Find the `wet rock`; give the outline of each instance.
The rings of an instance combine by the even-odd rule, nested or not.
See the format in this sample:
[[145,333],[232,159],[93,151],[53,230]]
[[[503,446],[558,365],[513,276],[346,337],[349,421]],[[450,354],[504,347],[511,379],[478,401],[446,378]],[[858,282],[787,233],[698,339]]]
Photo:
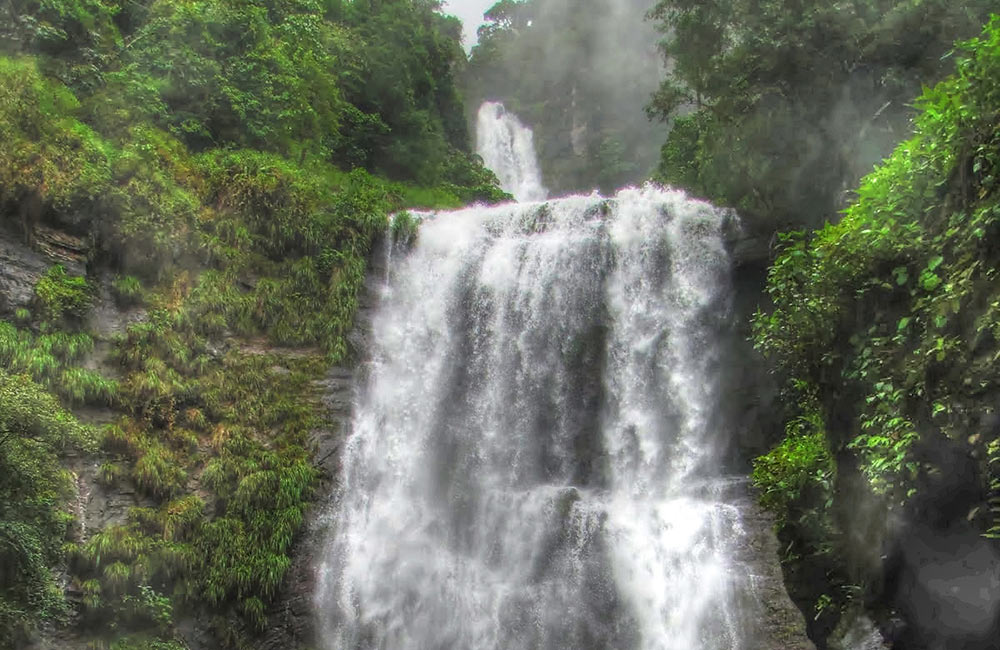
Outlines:
[[773,529],[774,522],[772,517],[758,505],[753,495],[745,494],[736,502],[742,513],[742,524],[744,533],[734,559],[746,567],[751,576],[753,601],[747,608],[751,619],[750,627],[757,631],[757,637],[747,646],[747,650],[815,650],[815,646],[807,637],[804,615],[792,602],[786,590],[783,573],[778,559],[779,551],[778,541]]
[[78,521],[78,541],[86,541],[95,533],[109,526],[125,523],[130,509],[134,507],[156,507],[156,502],[138,493],[130,482],[124,481],[112,486],[106,486],[98,478],[102,459],[76,457],[68,459],[67,466],[73,474],[77,491],[77,496],[74,508]]
[[766,264],[770,261],[773,253],[772,239],[762,236],[748,236],[735,239],[729,242],[730,254],[736,268]]
[[339,450],[350,424],[352,402],[354,391],[354,373],[350,368],[339,366],[332,367],[323,379],[313,383],[324,415],[322,419],[325,425],[311,432],[310,441],[314,448],[314,457],[317,465],[327,477],[335,476],[339,466]]
[[0,315],[11,315],[18,309],[28,307],[34,298],[34,286],[52,263],[44,255],[31,249],[25,245],[20,235],[0,229]]
[[26,245],[22,233],[0,226],[0,315],[12,315],[17,309],[29,307],[34,298],[34,287],[47,270],[54,264],[62,264],[69,275],[87,275],[86,260],[90,248],[87,242],[64,231],[42,226],[36,227],[34,247]]
[[53,263],[59,263],[63,265],[68,273],[72,275],[86,275],[86,261],[90,246],[83,238],[72,235],[65,231],[45,226],[35,226],[35,246]]
[[892,607],[901,614],[907,624],[893,634],[900,647],[911,648],[976,649],[995,649],[1000,627],[1000,555],[992,541],[981,537],[978,531],[961,519],[944,529],[923,525],[910,526],[906,531],[894,561],[896,565],[886,582],[890,586]]
[[858,609],[853,609],[844,614],[828,640],[828,650],[888,650],[889,646],[884,641],[878,629],[870,618],[862,611]]
[[201,614],[196,613],[179,620],[176,626],[176,632],[179,638],[183,640],[184,646],[187,650],[215,650],[219,644],[210,631],[211,624],[207,617]]
[[100,339],[108,340],[119,334],[123,334],[131,324],[143,321],[147,318],[147,310],[141,307],[132,307],[124,309],[120,308],[112,295],[111,288],[112,276],[107,273],[103,273],[96,282],[97,294],[94,304],[88,315],[86,328],[93,333]]

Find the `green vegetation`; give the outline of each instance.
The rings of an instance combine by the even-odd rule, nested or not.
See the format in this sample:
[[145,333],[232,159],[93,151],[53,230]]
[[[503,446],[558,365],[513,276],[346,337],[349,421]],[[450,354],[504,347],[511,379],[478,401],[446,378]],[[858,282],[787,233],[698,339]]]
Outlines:
[[1000,532],[1000,439],[996,425],[995,398],[1000,392],[1000,296],[997,279],[1000,232],[1000,128],[997,121],[1000,102],[1000,18],[994,18],[981,37],[961,44],[955,58],[957,73],[924,92],[917,103],[916,133],[862,182],[858,195],[839,223],[809,234],[793,233],[782,238],[782,251],[770,271],[767,288],[775,307],[769,313],[759,312],[754,321],[754,341],[788,382],[789,421],[786,440],[755,464],[754,480],[763,490],[763,502],[779,514],[782,536],[796,552],[791,572],[816,570],[836,604],[842,604],[848,587],[856,584],[866,598],[879,598],[879,577],[860,560],[851,540],[865,502],[877,509],[878,530],[865,538],[874,545],[884,536],[888,512],[946,529],[958,522],[994,539]]
[[78,276],[69,276],[62,265],[53,265],[35,287],[35,293],[38,300],[38,310],[43,320],[55,324],[66,318],[81,319],[87,312],[91,302],[90,288],[85,278]]
[[62,590],[56,582],[54,572],[71,532],[73,517],[67,512],[65,503],[73,490],[72,475],[60,466],[58,456],[70,449],[85,450],[93,446],[93,434],[61,407],[56,399],[28,377],[0,370],[0,491],[5,497],[0,503],[0,637],[11,643],[19,642],[38,622],[57,622],[69,612]]
[[948,56],[955,40],[975,36],[996,6],[991,0],[956,3],[943,0],[881,0],[847,3],[775,0],[761,2],[660,0],[650,12],[664,36],[662,50],[670,73],[647,107],[650,115],[673,124],[663,149],[657,179],[739,210],[746,224],[765,236],[786,227],[818,227],[846,204],[847,192],[910,131],[911,102],[923,85],[941,79],[954,65]]
[[[101,445],[112,460],[101,468],[101,481],[110,485],[129,480],[157,506],[132,509],[127,522],[104,529],[74,551],[76,578],[92,596],[87,603],[88,616],[95,621],[114,621],[124,629],[168,632],[173,608],[210,606],[220,613],[220,634],[234,626],[224,615],[240,612],[257,628],[263,627],[263,603],[274,596],[289,565],[289,552],[319,475],[310,463],[307,435],[316,424],[314,407],[302,396],[310,393],[309,383],[326,366],[321,356],[292,359],[234,351],[223,358],[193,363],[172,353],[145,349],[123,387],[123,399],[134,411],[106,429]],[[150,344],[148,325],[134,327],[121,346],[122,351]],[[197,336],[160,325],[165,331],[153,333],[157,342],[169,347],[169,338],[179,336],[197,347]]]
[[[320,478],[310,456],[316,409],[312,384],[328,364],[349,357],[347,342],[371,246],[388,228],[388,214],[409,207],[439,208],[508,198],[469,149],[463,103],[455,81],[465,63],[456,20],[441,14],[434,0],[249,2],[223,0],[124,2],[113,0],[13,1],[0,9],[0,226],[44,251],[41,233],[57,231],[84,243],[85,278],[56,263],[39,279],[33,301],[0,318],[0,460],[4,470],[0,498],[0,646],[17,645],[30,631],[76,610],[79,631],[101,649],[176,648],[174,624],[192,611],[211,616],[220,646],[238,647],[265,625],[264,613],[289,568],[291,549]],[[74,488],[59,462],[70,449],[100,458],[96,481],[107,489],[134,488],[144,505],[103,530],[87,530],[66,511]],[[90,333],[93,306],[106,294],[138,320],[110,342]],[[52,574],[65,566],[74,598],[67,603]],[[77,423],[65,408],[110,424],[95,432]]]
[[[626,92],[610,101],[597,43],[628,38],[607,28],[612,3],[499,2],[468,65],[459,46],[459,25],[433,0],[319,1],[173,0],[13,0],[0,7],[0,227],[54,259],[28,299],[0,316],[0,645],[17,647],[36,630],[70,621],[94,648],[177,650],[177,623],[195,612],[211,619],[219,647],[241,647],[267,625],[266,612],[291,565],[291,551],[322,476],[313,464],[310,434],[317,427],[314,383],[329,364],[351,358],[347,341],[371,248],[385,233],[404,246],[417,234],[410,208],[439,208],[508,198],[470,150],[459,78],[477,98],[502,99],[534,125],[553,189],[608,188],[643,175],[653,139],[621,108],[642,102]],[[740,210],[753,230],[816,225],[835,214],[846,191],[901,138],[916,111],[916,133],[865,180],[839,224],[782,235],[767,287],[774,308],[756,314],[753,338],[787,385],[783,439],[753,464],[764,505],[777,513],[787,569],[819,628],[829,629],[848,598],[878,598],[878,582],[852,545],[859,497],[878,513],[961,518],[989,539],[1000,538],[1000,439],[995,404],[1000,392],[1000,294],[996,275],[1000,229],[1000,19],[952,54],[953,41],[979,31],[992,2],[888,1],[849,4],[660,0],[650,14],[661,25],[672,75],[650,103],[649,112],[673,124],[657,177]],[[82,458],[102,489],[128,488],[142,503],[100,531],[87,528],[70,506]],[[132,319],[115,336],[99,335],[94,309],[108,294]],[[52,231],[82,243],[84,251],[49,250]],[[957,72],[909,105],[921,84],[938,80],[957,64]],[[660,74],[636,58],[635,79]],[[933,499],[943,492],[958,494],[946,507]],[[54,578],[64,568],[71,599]]]
[[77,365],[94,349],[93,339],[85,333],[70,333],[62,331],[36,335],[27,329],[19,329],[7,322],[0,320],[0,360],[8,372],[25,374],[63,398],[68,405],[112,405],[118,394],[118,383],[97,372]]
[[134,276],[128,275],[123,276],[116,276],[112,282],[111,287],[112,292],[117,304],[121,307],[125,308],[142,304],[145,300],[144,289],[140,280]]
[[823,535],[829,534],[829,522],[821,520],[826,516],[825,507],[831,496],[836,467],[830,451],[822,416],[814,400],[804,400],[801,414],[787,423],[784,440],[767,454],[754,460],[752,480],[761,491],[760,504],[779,515],[778,528],[794,524],[788,517],[793,513],[799,517],[793,522],[811,534],[820,533],[812,542],[819,542]]

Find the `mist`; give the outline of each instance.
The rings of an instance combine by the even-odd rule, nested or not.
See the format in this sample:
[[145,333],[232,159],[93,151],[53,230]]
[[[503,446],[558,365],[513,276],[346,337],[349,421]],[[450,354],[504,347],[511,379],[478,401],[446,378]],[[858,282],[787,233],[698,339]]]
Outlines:
[[534,130],[545,184],[557,193],[587,192],[598,188],[607,194],[620,186],[642,182],[653,170],[668,129],[647,119],[644,109],[664,73],[655,26],[644,18],[649,6],[648,0],[529,0],[517,2],[506,1],[492,6],[479,33],[479,45],[473,47],[465,85],[470,112],[482,101],[501,101]]

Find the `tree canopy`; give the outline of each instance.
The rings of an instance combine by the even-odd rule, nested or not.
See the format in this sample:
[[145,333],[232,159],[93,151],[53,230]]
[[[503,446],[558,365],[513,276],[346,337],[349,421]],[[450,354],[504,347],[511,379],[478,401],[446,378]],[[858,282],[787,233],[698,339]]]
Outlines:
[[783,226],[821,224],[846,205],[848,190],[908,133],[913,112],[909,104],[924,84],[940,79],[952,67],[948,57],[956,40],[976,35],[996,5],[988,0],[960,3],[939,0],[846,2],[712,0],[708,2],[661,0],[649,11],[663,35],[661,50],[671,71],[648,105],[649,114],[673,125],[662,155],[657,178],[739,209],[751,225],[767,232]]

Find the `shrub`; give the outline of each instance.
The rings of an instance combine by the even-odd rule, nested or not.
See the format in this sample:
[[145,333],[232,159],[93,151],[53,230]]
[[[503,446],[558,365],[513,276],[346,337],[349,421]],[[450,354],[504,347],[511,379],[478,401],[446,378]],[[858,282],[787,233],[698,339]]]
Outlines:
[[72,92],[61,83],[44,78],[33,60],[0,57],[0,148],[5,153],[0,159],[0,201],[18,203],[32,193],[43,203],[61,210],[91,207],[97,197],[104,195],[110,184],[110,159],[113,149],[90,129],[75,119],[79,104]]
[[92,303],[92,289],[84,277],[68,275],[62,265],[57,264],[49,268],[34,288],[38,310],[42,318],[53,323],[57,323],[67,319],[78,322],[84,318]]

